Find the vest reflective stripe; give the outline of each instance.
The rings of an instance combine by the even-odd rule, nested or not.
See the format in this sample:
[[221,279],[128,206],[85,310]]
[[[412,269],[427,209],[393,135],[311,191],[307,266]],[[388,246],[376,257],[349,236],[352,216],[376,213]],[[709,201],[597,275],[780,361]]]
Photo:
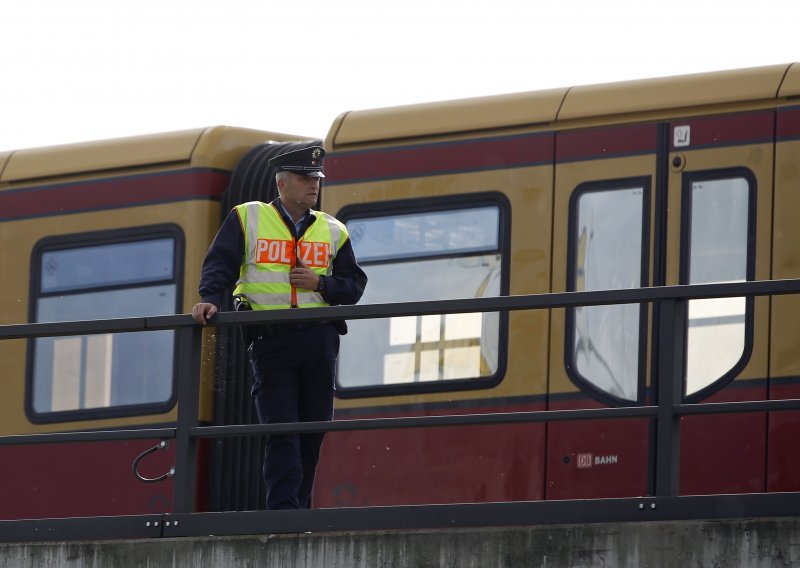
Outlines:
[[236,207],[244,235],[245,254],[240,269],[240,277],[233,295],[242,295],[247,298],[252,308],[257,310],[290,308],[295,295],[297,307],[322,307],[328,305],[320,294],[313,291],[294,288],[289,281],[289,270],[297,264],[297,257],[319,276],[330,275],[334,258],[348,237],[346,227],[333,217],[322,212],[313,212],[316,218],[299,241],[295,242],[291,232],[274,206],[258,202],[249,202]]
[[[327,222],[330,236],[331,250],[338,252],[341,246],[344,242],[342,239],[342,234],[347,235],[347,232],[345,226],[333,217],[329,215],[322,213]],[[332,273],[332,261],[329,266],[328,274]],[[335,257],[334,253],[333,257]]]
[[257,270],[253,266],[249,265],[245,269],[245,273],[239,275],[243,277],[243,280],[238,281],[243,283],[245,281],[251,283],[286,283],[286,277],[282,272]]
[[[291,298],[291,294],[246,293],[246,295],[252,306],[258,305],[260,310],[279,309],[285,309],[290,307]],[[328,305],[319,293],[315,292],[301,292],[297,293],[298,307],[324,307]]]

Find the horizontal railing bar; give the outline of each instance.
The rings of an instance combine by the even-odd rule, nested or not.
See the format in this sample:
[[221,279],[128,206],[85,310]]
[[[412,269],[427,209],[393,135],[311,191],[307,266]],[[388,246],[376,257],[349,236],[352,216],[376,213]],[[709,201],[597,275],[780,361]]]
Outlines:
[[64,336],[78,335],[96,333],[119,333],[148,331],[147,318],[143,317],[121,318],[97,320],[93,320],[58,322],[46,322],[6,325],[0,325],[0,339],[17,339],[37,337]]
[[68,432],[33,434],[14,435],[0,436],[0,446],[28,444],[57,443],[101,441],[147,439],[170,439],[176,437],[176,428],[107,430],[84,432]]
[[[16,520],[0,520],[0,543],[11,543],[34,542],[110,539],[132,539],[159,538],[163,536],[164,515],[152,514],[148,515],[130,515]],[[58,561],[52,561],[42,559],[40,564],[33,561],[35,565],[55,565]],[[63,561],[75,565],[87,565],[78,557],[75,564],[71,558]],[[33,557],[40,556],[34,553]],[[87,560],[90,565],[94,563]]]
[[[194,427],[189,432],[196,437],[226,437],[246,435],[327,432],[342,431],[457,426],[467,426],[497,424],[550,422],[595,419],[610,419],[656,417],[658,406],[639,406],[595,409],[552,410],[506,413],[497,413],[412,417],[342,420],[330,422],[285,423]],[[755,401],[728,403],[687,404],[672,406],[676,414],[733,413],[764,411],[800,410],[800,399]]]
[[[671,299],[695,299],[792,294],[800,292],[800,279],[703,284],[592,291],[458,299],[397,303],[353,305],[299,310],[293,309],[219,313],[210,322],[215,326],[264,323],[309,322],[328,320],[383,318],[416,315],[560,308],[614,304],[643,303]],[[89,333],[107,333],[173,329],[196,325],[188,313],[153,317],[69,322],[0,325],[0,339],[16,339],[29,337],[74,335]]]
[[733,413],[764,411],[800,410],[800,399],[783,399],[779,400],[749,401],[726,402],[722,403],[680,404],[673,406],[673,412],[677,414],[687,415],[710,414]]
[[[594,409],[557,410],[414,417],[402,417],[310,422],[190,427],[190,435],[195,437],[212,438],[255,435],[373,430],[436,427],[548,422],[596,419],[646,418],[656,416],[658,406],[638,406]],[[175,438],[176,428],[137,429],[0,436],[0,446],[9,445],[80,442],[132,439],[160,439]],[[800,398],[785,400],[751,401],[673,405],[673,411],[677,414],[689,415],[772,411],[800,410]]]
[[225,536],[244,534],[280,534],[309,532],[411,530],[570,524],[584,524],[618,522],[649,522],[694,519],[716,519],[770,517],[795,517],[800,503],[800,493],[766,493],[760,494],[621,498],[493,502],[334,508],[327,509],[194,513],[179,515],[165,515],[164,519],[173,520],[164,530],[164,537],[204,536],[210,534]]
[[[294,309],[242,312],[221,312],[210,321],[211,325],[231,325],[264,323],[309,322],[324,320],[365,319],[433,314],[441,314],[542,309],[649,302],[670,299],[696,299],[790,294],[800,292],[800,279],[734,283],[704,284],[593,291],[538,294],[395,303],[340,306],[303,310]],[[148,327],[167,328],[177,326],[188,316],[178,315],[148,318]]]
[[103,517],[83,517],[25,520],[0,520],[0,543],[18,543],[60,541],[85,541],[101,539],[144,539],[247,535],[377,531],[457,529],[488,527],[530,526],[632,522],[656,522],[690,520],[716,520],[796,517],[800,502],[800,493],[747,494],[659,497],[644,496],[640,497],[438,504],[401,505],[268,511],[214,512]]

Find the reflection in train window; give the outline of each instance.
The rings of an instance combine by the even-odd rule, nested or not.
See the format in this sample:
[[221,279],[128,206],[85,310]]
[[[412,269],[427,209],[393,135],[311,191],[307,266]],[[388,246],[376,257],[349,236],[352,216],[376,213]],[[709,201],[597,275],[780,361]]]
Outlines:
[[[501,296],[501,207],[492,205],[387,215],[349,219],[347,225],[354,251],[370,280],[360,304],[419,301],[441,299]],[[489,378],[497,373],[500,319],[498,313],[442,314],[349,321],[349,333],[342,345],[338,376],[341,388],[427,384],[452,380]]]
[[[738,177],[727,179],[708,179],[692,181],[689,187],[689,216],[690,230],[688,238],[688,278],[684,278],[685,283],[696,284],[746,281],[748,274],[748,243],[750,208],[750,187],[746,178]],[[734,298],[689,300],[686,372],[686,394],[690,395],[699,391],[721,378],[742,359],[745,349],[745,329],[746,299]]]
[[[175,270],[175,237],[86,246],[45,248],[37,254],[38,296],[35,300],[35,322],[46,322],[151,316],[176,313],[177,304]],[[60,337],[37,338],[33,345],[33,379],[31,393],[31,406],[34,413],[40,414],[168,402],[172,394],[174,347],[174,331],[155,331]]]
[[[572,216],[570,291],[585,291],[637,288],[643,285],[644,222],[647,210],[646,188],[643,183],[632,187],[595,189],[579,191],[573,195]],[[569,311],[567,332],[568,338],[567,366],[578,378],[597,390],[616,399],[637,401],[639,390],[643,309],[637,304],[578,307]]]

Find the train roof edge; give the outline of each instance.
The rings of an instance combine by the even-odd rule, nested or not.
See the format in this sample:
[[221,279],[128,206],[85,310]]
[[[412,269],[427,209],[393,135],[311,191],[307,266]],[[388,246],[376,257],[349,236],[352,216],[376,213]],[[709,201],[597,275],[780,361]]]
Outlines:
[[270,141],[279,142],[308,139],[308,137],[228,126],[212,126],[203,128],[36,148],[25,149],[0,153],[0,184],[14,183],[94,172],[114,171],[172,165],[231,170],[243,153],[254,145]]
[[550,125],[575,119],[641,113],[716,104],[771,100],[800,95],[800,64],[789,63],[767,66],[620,82],[448,101],[426,103],[388,108],[350,111],[339,116],[326,139],[327,150],[336,150],[373,142],[399,140],[541,124]]

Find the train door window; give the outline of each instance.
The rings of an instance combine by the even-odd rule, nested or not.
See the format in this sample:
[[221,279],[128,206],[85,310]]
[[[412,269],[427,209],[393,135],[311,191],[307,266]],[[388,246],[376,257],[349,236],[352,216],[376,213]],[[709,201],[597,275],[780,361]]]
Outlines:
[[[49,322],[151,316],[176,313],[179,299],[178,280],[176,273],[179,239],[175,234],[135,238],[123,233],[117,242],[104,235],[100,244],[96,235],[64,241],[56,239],[40,243],[34,253],[35,278],[34,287],[33,322]],[[29,408],[32,418],[41,421],[66,419],[71,414],[78,418],[120,414],[120,409],[128,409],[128,413],[141,412],[142,408],[168,404],[173,395],[174,331],[162,331],[37,338],[31,345],[32,377],[29,389]]]
[[[689,284],[740,282],[753,278],[753,201],[755,182],[749,171],[723,177],[717,173],[688,175],[684,181],[684,240],[682,282]],[[748,344],[746,319],[748,302],[744,297],[689,300],[686,364],[686,396],[696,394],[722,378],[731,376],[737,367],[744,362]]]
[[[570,214],[570,257],[568,281],[570,290],[583,291],[637,288],[647,284],[647,221],[649,213],[649,181],[645,179],[618,183],[589,184],[578,187],[571,199]],[[567,311],[566,367],[573,379],[599,395],[614,400],[635,401],[639,399],[643,374],[643,345],[646,311],[636,304],[577,307]]]
[[[506,206],[504,201],[465,203],[466,198],[457,202],[436,200],[427,207],[418,204],[412,211],[398,209],[393,213],[384,205],[361,209],[345,218],[353,247],[360,264],[370,279],[361,303],[384,303],[498,296],[507,293],[503,266]],[[504,318],[497,313],[467,313],[463,314],[429,315],[350,321],[348,339],[342,343],[339,373],[339,396],[354,396],[367,389],[381,388],[381,393],[424,390],[428,391],[483,386],[500,376],[500,331]]]

